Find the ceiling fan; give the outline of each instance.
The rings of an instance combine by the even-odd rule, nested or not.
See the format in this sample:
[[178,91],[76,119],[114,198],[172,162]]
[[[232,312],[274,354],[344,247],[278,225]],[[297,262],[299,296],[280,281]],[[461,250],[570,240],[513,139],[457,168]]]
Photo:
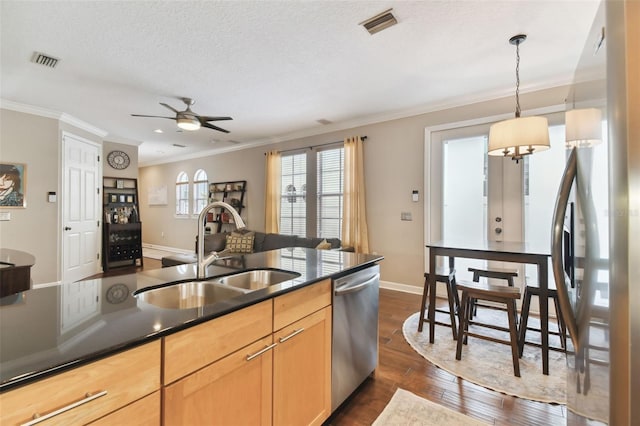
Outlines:
[[197,130],[201,127],[204,127],[219,131],[226,133],[229,133],[229,131],[208,123],[212,121],[232,120],[232,117],[222,117],[202,116],[193,112],[190,108],[195,102],[192,98],[180,98],[187,106],[185,111],[179,111],[165,103],[160,102],[161,105],[176,113],[176,117],[168,117],[148,115],[130,114],[133,116],[138,117],[161,118],[176,120],[178,128],[191,131]]

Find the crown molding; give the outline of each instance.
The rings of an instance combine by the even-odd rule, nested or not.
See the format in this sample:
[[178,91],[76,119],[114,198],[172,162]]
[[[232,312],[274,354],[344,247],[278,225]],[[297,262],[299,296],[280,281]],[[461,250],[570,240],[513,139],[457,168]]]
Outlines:
[[108,133],[108,132],[81,120],[68,114],[44,108],[3,99],[0,99],[0,108],[39,116],[47,118],[55,119],[95,135],[103,139]]

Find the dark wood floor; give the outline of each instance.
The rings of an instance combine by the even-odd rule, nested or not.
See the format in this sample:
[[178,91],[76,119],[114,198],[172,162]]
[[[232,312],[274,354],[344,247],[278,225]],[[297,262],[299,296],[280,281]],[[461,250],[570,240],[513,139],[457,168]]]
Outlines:
[[369,378],[353,396],[330,419],[331,425],[370,425],[383,410],[397,388],[402,388],[446,407],[495,425],[550,425],[565,424],[566,407],[562,406],[536,402],[510,396],[490,390],[461,379],[431,364],[413,350],[405,340],[402,333],[402,325],[409,315],[419,310],[421,296],[413,294],[380,289],[379,337],[379,365],[373,378]]
[[[413,350],[405,340],[402,333],[402,324],[409,315],[418,311],[422,296],[412,294],[380,289],[379,335],[379,365],[373,377],[369,378],[334,414],[326,424],[337,426],[360,426],[369,425],[378,417],[393,395],[397,388],[402,388],[444,406],[495,425],[552,425],[565,424],[566,408],[562,406],[536,402],[505,395],[482,387],[461,379],[431,364]],[[160,268],[161,264],[159,260],[144,258],[144,267],[115,268],[102,276],[110,276],[144,270]]]

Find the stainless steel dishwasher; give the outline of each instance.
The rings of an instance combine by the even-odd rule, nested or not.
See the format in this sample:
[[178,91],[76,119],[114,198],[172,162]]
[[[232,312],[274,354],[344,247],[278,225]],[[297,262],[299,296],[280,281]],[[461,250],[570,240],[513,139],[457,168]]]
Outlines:
[[375,265],[335,280],[333,286],[333,329],[332,352],[332,412],[375,370],[378,360],[378,317],[379,295],[379,266]]

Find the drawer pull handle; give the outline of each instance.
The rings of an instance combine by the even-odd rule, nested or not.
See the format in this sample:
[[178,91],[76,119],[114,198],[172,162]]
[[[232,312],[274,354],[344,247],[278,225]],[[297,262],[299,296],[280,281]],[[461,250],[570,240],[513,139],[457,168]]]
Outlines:
[[249,361],[257,357],[271,349],[276,346],[277,346],[277,342],[273,344],[269,345],[254,354],[248,354],[246,357],[246,361]]
[[295,336],[304,331],[304,328],[299,328],[301,329],[295,330],[290,334],[287,336],[283,337],[279,339],[279,343],[283,343],[288,340]]
[[70,410],[84,404],[106,395],[107,395],[107,390],[103,390],[93,394],[87,392],[86,397],[78,401],[72,403],[66,406],[56,410],[44,415],[40,415],[38,412],[33,415],[33,420],[24,423],[20,426],[31,426],[46,420]]

